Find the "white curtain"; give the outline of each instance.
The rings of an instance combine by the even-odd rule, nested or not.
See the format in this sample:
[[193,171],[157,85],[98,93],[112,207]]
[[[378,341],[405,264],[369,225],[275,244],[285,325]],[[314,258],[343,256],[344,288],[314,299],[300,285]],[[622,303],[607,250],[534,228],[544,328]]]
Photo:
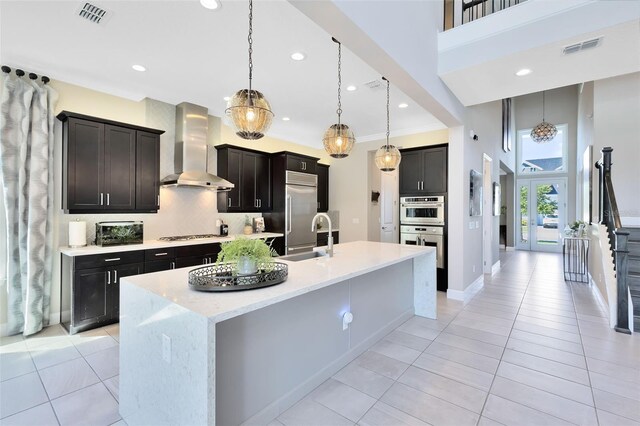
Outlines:
[[28,335],[36,333],[49,323],[49,315],[53,258],[52,237],[53,215],[53,179],[54,109],[57,99],[57,93],[49,87],[23,77],[10,74],[3,79],[0,103],[0,163],[6,219],[6,226],[2,233],[6,239],[6,260],[7,289],[7,306],[1,308],[6,309],[9,334],[21,333]]

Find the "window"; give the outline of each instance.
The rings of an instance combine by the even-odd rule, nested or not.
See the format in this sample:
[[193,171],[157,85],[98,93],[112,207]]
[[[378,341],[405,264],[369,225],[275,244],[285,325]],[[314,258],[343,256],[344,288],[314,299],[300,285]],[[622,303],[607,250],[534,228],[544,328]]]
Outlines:
[[562,124],[557,126],[558,132],[554,139],[545,143],[536,143],[530,138],[531,129],[518,130],[518,147],[517,156],[519,165],[518,170],[518,175],[536,174],[567,173],[567,143],[568,124]]

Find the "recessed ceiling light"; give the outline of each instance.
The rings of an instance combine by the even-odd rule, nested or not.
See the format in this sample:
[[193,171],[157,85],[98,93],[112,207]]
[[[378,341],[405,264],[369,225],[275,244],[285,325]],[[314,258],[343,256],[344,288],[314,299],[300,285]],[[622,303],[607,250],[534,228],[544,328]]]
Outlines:
[[295,60],[296,61],[301,61],[305,59],[306,57],[306,55],[304,53],[300,52],[295,52],[291,54],[291,59]]
[[220,6],[220,4],[218,0],[200,0],[201,5],[206,8],[212,10],[218,9]]
[[146,68],[143,66],[138,64],[134,64],[133,66],[132,64],[132,68],[137,71],[142,72],[146,71]]
[[231,97],[227,96],[223,98],[224,101],[228,101],[231,99],[229,98]]
[[400,108],[407,108],[408,106],[408,104],[406,103],[401,103],[397,106]]
[[285,121],[290,121],[290,118],[288,117],[282,117],[282,120]]
[[353,91],[357,90],[357,87],[354,85],[351,85],[347,86],[346,90],[349,91]]
[[517,77],[518,76],[525,76],[531,73],[532,71],[529,69],[523,68],[525,69],[521,69],[515,73]]

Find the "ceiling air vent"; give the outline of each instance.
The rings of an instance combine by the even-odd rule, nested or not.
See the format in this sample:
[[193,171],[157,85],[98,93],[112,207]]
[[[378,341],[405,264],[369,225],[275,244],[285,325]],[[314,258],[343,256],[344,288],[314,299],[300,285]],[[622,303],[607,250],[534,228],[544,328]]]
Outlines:
[[592,39],[564,47],[563,52],[566,55],[579,52],[580,51],[585,50],[596,47],[601,43],[603,37],[597,37],[599,38]]
[[383,88],[383,84],[382,80],[376,79],[365,83],[363,85],[372,90],[379,90]]
[[105,25],[111,16],[110,12],[92,3],[84,2],[78,9],[78,16],[87,20],[88,21],[96,24]]

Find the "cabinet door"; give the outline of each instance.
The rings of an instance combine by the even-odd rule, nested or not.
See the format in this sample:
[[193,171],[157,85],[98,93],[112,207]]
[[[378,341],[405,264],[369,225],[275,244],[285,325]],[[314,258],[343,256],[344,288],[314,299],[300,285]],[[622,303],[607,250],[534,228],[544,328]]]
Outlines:
[[159,208],[159,188],[160,144],[160,136],[152,133],[137,131],[136,136],[136,174],[135,209],[138,211],[157,211]]
[[295,171],[300,172],[312,174],[316,174],[317,165],[317,161],[304,157],[299,157],[291,154],[287,154],[287,170]]
[[434,194],[447,192],[447,152],[445,147],[435,148],[423,150],[423,192],[426,194]]
[[241,207],[242,211],[258,211],[258,204],[256,192],[256,175],[258,155],[250,152],[246,152],[242,154],[242,172],[240,192]]
[[88,324],[104,322],[108,320],[111,312],[108,302],[108,288],[112,283],[112,278],[107,268],[96,268],[92,269],[78,270],[74,273],[73,291],[73,321],[75,327],[81,327]]
[[66,193],[65,210],[81,209],[86,210],[102,210],[104,201],[104,124],[75,118],[70,118],[68,122],[68,134],[66,138],[67,147],[66,170],[62,172],[67,174],[67,186],[63,192]]
[[121,265],[112,269],[111,274],[111,284],[107,286],[107,302],[109,309],[109,319],[119,321],[119,297],[120,279],[127,276],[137,275],[143,273],[145,264],[139,263],[137,264]]
[[135,180],[136,152],[135,148],[136,144],[136,131],[131,129],[109,125],[105,125],[105,198],[105,210],[133,210],[135,207],[135,191],[136,187]]
[[329,166],[318,164],[317,168],[317,172],[318,182],[317,187],[318,207],[317,212],[327,212],[329,209]]
[[255,182],[256,197],[258,201],[258,210],[264,212],[271,210],[271,162],[269,157],[264,155],[256,155]]
[[175,269],[176,264],[175,263],[175,259],[162,259],[164,260],[146,261],[144,264],[144,273],[148,273],[168,270]]
[[242,184],[242,152],[234,149],[224,149],[218,151],[218,175],[223,178],[234,184],[236,186],[230,191],[218,193],[218,212],[226,212],[241,211],[240,189]]
[[422,151],[411,151],[402,153],[402,160],[399,167],[399,189],[400,195],[408,195],[421,193],[422,169]]

